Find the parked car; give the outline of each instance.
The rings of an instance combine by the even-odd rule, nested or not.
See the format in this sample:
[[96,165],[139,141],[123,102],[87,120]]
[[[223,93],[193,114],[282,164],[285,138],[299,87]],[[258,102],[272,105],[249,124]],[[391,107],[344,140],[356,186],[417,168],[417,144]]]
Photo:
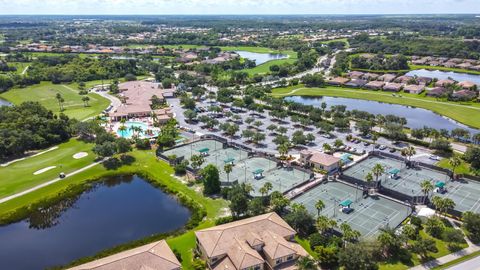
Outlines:
[[392,153],[396,152],[396,149],[394,148],[390,148],[389,152]]
[[379,149],[381,146],[382,145],[376,144],[374,148],[377,149]]
[[429,159],[433,160],[438,161],[442,158],[439,158],[441,157],[431,154],[429,155]]
[[387,146],[383,145],[382,144],[379,148],[379,150],[383,150],[387,149]]
[[367,142],[363,142],[365,143],[362,145],[367,146],[369,146],[371,144]]

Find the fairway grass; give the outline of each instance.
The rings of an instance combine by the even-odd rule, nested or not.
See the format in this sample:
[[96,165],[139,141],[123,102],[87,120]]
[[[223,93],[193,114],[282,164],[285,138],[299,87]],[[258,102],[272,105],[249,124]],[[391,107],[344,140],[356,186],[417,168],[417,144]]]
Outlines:
[[[3,175],[0,179],[0,198],[6,197],[54,179],[58,177],[60,172],[69,173],[91,164],[94,160],[95,156],[92,152],[93,144],[88,144],[72,138],[70,141],[62,144],[56,149],[34,157],[28,157],[24,160],[13,163],[5,167],[0,167],[0,175]],[[87,152],[88,156],[78,159],[74,159],[73,155],[79,152]],[[34,175],[34,173],[52,166],[56,167],[39,174]]]
[[440,101],[433,98],[418,95],[403,93],[397,93],[395,97],[391,93],[380,91],[376,91],[348,88],[328,86],[323,88],[306,88],[302,85],[292,87],[278,88],[272,90],[272,96],[280,98],[288,96],[329,96],[376,101],[394,104],[398,104],[426,109],[447,117],[474,128],[480,128],[480,117],[473,117],[480,114],[480,104],[471,102],[458,102]]
[[80,120],[84,120],[90,117],[96,116],[109,106],[110,102],[109,100],[95,93],[89,93],[88,96],[90,99],[88,107],[85,107],[82,100],[82,96],[78,94],[78,89],[73,85],[65,85],[53,84],[50,82],[41,82],[40,84],[34,85],[24,88],[16,88],[0,94],[0,98],[4,99],[16,105],[20,104],[27,101],[37,101],[49,110],[50,110],[57,114],[60,113],[60,108],[56,96],[57,92],[61,94],[65,101],[63,105],[64,109],[63,113],[68,116]]
[[[200,193],[182,183],[173,176],[174,172],[173,168],[167,163],[156,158],[154,150],[136,151],[130,153],[136,160],[133,164],[122,167],[116,170],[107,170],[100,164],[66,179],[1,204],[0,205],[0,218],[5,219],[16,212],[15,211],[28,209],[32,204],[56,199],[62,194],[74,187],[96,179],[111,176],[123,174],[141,174],[153,182],[191,198],[205,209],[207,214],[204,219],[194,230],[210,227],[214,225],[214,220],[222,213],[224,208],[228,206],[227,202],[222,199],[212,199],[204,196]],[[188,231],[178,236],[168,238],[167,241],[171,248],[180,252],[183,260],[182,263],[183,269],[192,269],[191,265],[192,251],[195,245],[194,231]],[[126,245],[129,249],[133,246]],[[121,250],[115,249],[115,253]]]

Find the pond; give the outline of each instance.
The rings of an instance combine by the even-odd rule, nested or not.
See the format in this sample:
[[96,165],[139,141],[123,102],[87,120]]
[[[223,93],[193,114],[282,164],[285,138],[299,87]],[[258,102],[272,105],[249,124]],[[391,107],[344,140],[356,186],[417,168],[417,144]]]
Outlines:
[[54,266],[63,265],[80,258],[94,255],[100,251],[124,243],[147,237],[154,234],[171,232],[182,227],[188,222],[190,215],[189,210],[181,205],[173,197],[154,187],[138,176],[116,176],[96,184],[95,187],[74,198],[64,200],[46,209],[32,213],[28,218],[19,222],[0,227],[0,269],[43,269]]
[[11,103],[5,100],[0,98],[0,106],[10,106],[11,104]]
[[443,129],[452,130],[456,128],[460,128],[467,129],[472,134],[480,133],[480,130],[468,127],[464,125],[425,109],[419,108],[415,108],[402,105],[384,103],[373,101],[346,98],[330,97],[311,97],[294,96],[285,98],[287,100],[317,107],[320,107],[324,101],[329,107],[337,105],[346,105],[348,110],[354,110],[366,111],[373,114],[379,114],[386,115],[390,114],[406,118],[407,120],[407,126],[411,128],[420,128],[427,126],[438,130]]
[[436,70],[430,70],[421,69],[417,70],[414,70],[407,73],[406,74],[406,75],[411,76],[426,77],[442,79],[452,78],[454,80],[459,82],[464,81],[470,81],[480,85],[480,75],[468,74],[464,73],[452,72]]
[[236,53],[240,55],[240,57],[255,61],[256,65],[260,65],[267,62],[272,60],[276,60],[288,58],[288,56],[289,55],[273,53],[275,54],[269,53],[259,53],[244,51],[235,51]]

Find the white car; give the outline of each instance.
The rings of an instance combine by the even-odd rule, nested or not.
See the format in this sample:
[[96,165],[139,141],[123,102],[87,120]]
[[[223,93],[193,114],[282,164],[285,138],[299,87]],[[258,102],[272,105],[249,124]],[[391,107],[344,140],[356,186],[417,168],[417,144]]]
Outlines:
[[379,147],[379,150],[385,150],[387,147],[388,146],[382,145]]
[[439,161],[441,158],[438,156],[431,154],[429,155],[429,159],[436,160],[434,161]]

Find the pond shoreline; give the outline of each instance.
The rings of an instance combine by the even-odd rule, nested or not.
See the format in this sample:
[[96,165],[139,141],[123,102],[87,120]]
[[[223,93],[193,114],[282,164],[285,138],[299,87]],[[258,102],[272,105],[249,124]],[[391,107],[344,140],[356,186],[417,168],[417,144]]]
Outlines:
[[146,244],[171,237],[180,235],[197,226],[202,220],[206,213],[205,209],[198,203],[194,201],[189,197],[178,191],[172,190],[144,172],[137,172],[133,173],[116,173],[106,176],[90,179],[80,184],[69,185],[64,191],[59,193],[55,196],[44,200],[40,200],[32,205],[15,210],[8,215],[1,218],[1,226],[7,226],[23,221],[33,213],[39,209],[45,209],[79,197],[100,186],[107,184],[107,181],[113,177],[137,177],[142,179],[153,188],[159,190],[163,193],[173,198],[179,205],[188,209],[190,213],[189,217],[186,223],[179,228],[172,231],[157,233],[131,241],[103,249],[91,256],[78,258],[66,265],[62,266],[56,266],[52,269],[61,269],[84,263],[93,260]]

